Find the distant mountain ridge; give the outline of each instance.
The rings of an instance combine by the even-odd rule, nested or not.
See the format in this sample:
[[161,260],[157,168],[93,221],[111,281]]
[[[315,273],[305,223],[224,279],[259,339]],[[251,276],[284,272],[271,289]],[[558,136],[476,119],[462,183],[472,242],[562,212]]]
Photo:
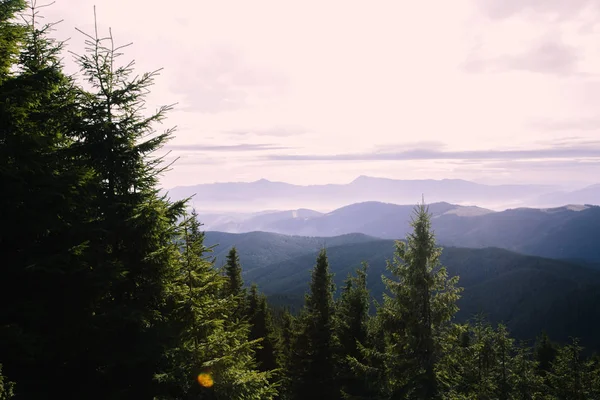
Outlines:
[[[523,208],[510,209],[498,212],[474,206],[461,206],[444,202],[429,204],[429,209],[433,216],[432,223],[437,239],[442,245],[474,248],[497,247],[526,254],[563,259],[577,259],[589,262],[600,262],[600,206],[571,205],[546,209]],[[241,233],[253,231],[262,231],[290,235],[330,237],[344,234],[359,233],[369,236],[386,239],[403,238],[410,229],[409,225],[414,206],[375,202],[365,202],[348,205],[325,214],[309,210],[290,211],[248,216],[237,219],[233,217],[225,222],[208,224],[204,228],[210,230]]]
[[[542,196],[551,196],[543,200],[550,203],[542,205],[560,205],[552,203],[551,197],[559,191],[557,187],[544,185],[486,185],[459,179],[426,180],[404,180],[359,176],[348,184],[298,185],[281,182],[274,182],[264,179],[252,182],[235,182],[204,184],[174,187],[167,192],[172,199],[182,199],[198,194],[192,201],[197,209],[206,212],[222,212],[227,211],[250,212],[267,209],[296,209],[304,207],[320,211],[338,208],[345,204],[369,201],[376,201],[400,204],[416,204],[424,195],[427,202],[439,202],[443,201],[456,204],[477,204],[483,207],[500,209],[519,206],[536,205]],[[592,190],[588,202],[594,203],[597,198]]]

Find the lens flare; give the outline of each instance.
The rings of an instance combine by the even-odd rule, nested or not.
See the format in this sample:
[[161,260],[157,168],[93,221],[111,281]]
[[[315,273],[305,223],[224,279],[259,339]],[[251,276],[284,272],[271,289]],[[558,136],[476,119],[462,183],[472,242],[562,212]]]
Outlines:
[[199,384],[204,387],[209,388],[213,386],[214,382],[212,376],[208,373],[200,373],[197,378]]

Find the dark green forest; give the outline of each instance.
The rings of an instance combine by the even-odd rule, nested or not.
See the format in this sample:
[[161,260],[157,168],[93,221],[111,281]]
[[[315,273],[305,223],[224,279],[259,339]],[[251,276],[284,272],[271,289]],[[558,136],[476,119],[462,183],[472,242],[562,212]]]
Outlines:
[[[2,223],[0,227],[0,399],[472,399],[600,399],[600,359],[584,349],[577,338],[558,340],[538,331],[535,341],[518,342],[504,325],[489,322],[477,313],[459,322],[457,316],[463,291],[459,274],[450,274],[440,261],[443,252],[436,242],[426,204],[416,205],[409,235],[395,244],[384,274],[373,274],[367,263],[351,272],[342,283],[331,272],[328,249],[308,244],[319,252],[303,266],[310,274],[303,282],[305,298],[297,311],[273,305],[252,281],[244,282],[243,259],[233,246],[222,264],[216,262],[214,245],[208,243],[197,215],[184,201],[172,201],[160,192],[159,177],[169,167],[157,153],[174,134],[174,129],[159,129],[172,106],[147,114],[143,101],[159,71],[138,74],[133,62],[120,62],[127,50],[105,34],[79,32],[87,51],[73,56],[80,70],[77,79],[65,73],[62,57],[68,54],[64,44],[51,39],[54,25],[41,23],[40,10],[22,0],[0,0],[0,158]],[[371,294],[373,281],[381,287],[382,297]]]

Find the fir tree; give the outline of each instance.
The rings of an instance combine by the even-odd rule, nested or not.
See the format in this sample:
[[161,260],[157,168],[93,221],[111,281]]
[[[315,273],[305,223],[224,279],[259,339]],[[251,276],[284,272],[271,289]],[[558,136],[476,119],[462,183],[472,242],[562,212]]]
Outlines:
[[415,211],[415,216],[412,221],[413,232],[409,234],[405,242],[397,242],[393,261],[388,262],[388,269],[397,280],[384,277],[384,282],[390,294],[384,294],[384,303],[377,311],[385,333],[386,358],[385,365],[387,381],[384,387],[390,397],[405,396],[409,398],[437,398],[440,390],[435,368],[441,353],[441,342],[451,326],[450,321],[458,309],[456,305],[460,290],[455,287],[458,277],[448,279],[445,268],[439,266],[439,257],[442,249],[436,247],[435,239],[431,229],[430,215],[425,204],[420,204]]
[[[10,377],[20,383],[18,396],[38,398],[65,392],[62,382],[67,375],[73,380],[72,393],[76,393],[85,375],[82,371],[86,349],[90,346],[85,335],[91,300],[90,272],[81,254],[86,247],[88,223],[93,214],[89,194],[92,168],[80,165],[76,132],[78,112],[73,81],[63,73],[59,56],[64,45],[48,38],[54,24],[39,24],[38,8],[33,5],[21,16],[25,22],[18,27],[4,19],[23,4],[19,2],[3,1],[0,5],[0,49],[8,58],[2,59],[3,69],[0,74],[0,179],[3,185],[0,207],[7,211],[0,228],[0,253],[4,260],[9,260],[3,268],[0,283],[0,356]],[[45,370],[45,374],[32,374],[31,370]],[[20,45],[9,42],[18,38]]]
[[555,360],[552,364],[551,375],[549,379],[551,384],[553,394],[559,399],[570,400],[582,400],[591,398],[588,391],[589,388],[586,381],[588,377],[587,365],[582,356],[582,349],[577,340],[573,340],[572,343],[565,345],[558,350]]
[[220,298],[227,281],[216,269],[207,256],[210,251],[204,244],[204,235],[197,220],[197,216],[194,211],[191,216],[184,221],[182,227],[182,250],[168,287],[169,293],[165,314],[170,315],[164,328],[168,330],[172,339],[163,359],[161,371],[156,377],[161,384],[160,394],[156,397],[163,399],[199,398],[218,399],[270,399],[277,393],[268,381],[270,375],[256,371],[253,350],[258,343],[248,340],[249,326],[243,323],[232,326],[224,322],[236,311],[237,303],[230,298]]
[[535,358],[538,363],[538,369],[540,373],[544,376],[547,372],[551,370],[551,366],[555,359],[557,354],[557,349],[555,344],[551,342],[546,332],[542,332],[541,336],[537,340],[535,344],[534,350]]
[[86,53],[75,57],[89,89],[79,88],[78,99],[80,118],[77,128],[82,162],[94,169],[94,185],[89,194],[95,213],[94,223],[90,230],[89,249],[86,253],[92,274],[94,309],[89,324],[88,339],[91,343],[87,357],[96,372],[90,374],[93,378],[89,385],[96,387],[93,395],[99,398],[151,397],[155,387],[153,377],[162,353],[162,345],[159,338],[161,317],[159,310],[164,302],[166,288],[165,283],[172,268],[175,221],[183,212],[184,202],[171,203],[159,194],[158,177],[163,170],[161,158],[154,157],[154,153],[171,137],[173,130],[156,133],[153,126],[162,121],[171,107],[165,106],[147,116],[144,112],[144,99],[158,71],[132,77],[134,62],[118,65],[123,46],[116,46],[111,34],[102,38],[96,30],[93,35],[86,34]]
[[256,285],[252,285],[250,291],[247,302],[248,306],[248,310],[247,314],[251,328],[249,338],[251,341],[260,340],[259,347],[255,350],[258,369],[261,371],[272,371],[278,368],[277,360],[278,356],[277,341],[273,322],[273,318],[264,295],[259,293]]
[[368,393],[368,378],[363,374],[355,374],[351,366],[352,360],[361,358],[359,346],[366,344],[369,312],[369,292],[367,288],[367,265],[363,264],[362,268],[356,270],[356,276],[349,276],[346,281],[337,305],[336,316],[336,329],[340,344],[340,378],[343,391],[346,396],[360,396]]
[[239,257],[237,250],[234,245],[230,250],[227,256],[227,261],[225,267],[225,272],[228,279],[228,284],[226,290],[226,294],[231,296],[238,297],[243,295],[243,289],[242,269]]
[[336,361],[335,357],[336,349],[336,339],[334,331],[334,304],[333,295],[335,288],[332,275],[329,271],[329,266],[326,252],[324,248],[318,255],[315,267],[313,269],[309,292],[306,296],[304,309],[300,317],[301,330],[296,344],[297,348],[295,356],[301,359],[296,361],[299,369],[296,376],[295,398],[304,399],[336,399],[340,397],[339,387],[336,375]]

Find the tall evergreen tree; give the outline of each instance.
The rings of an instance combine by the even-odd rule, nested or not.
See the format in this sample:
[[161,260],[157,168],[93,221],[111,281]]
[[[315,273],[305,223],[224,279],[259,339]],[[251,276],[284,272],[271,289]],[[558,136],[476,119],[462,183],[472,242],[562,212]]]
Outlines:
[[385,370],[388,381],[385,389],[391,398],[402,396],[421,399],[433,399],[438,397],[440,390],[436,373],[436,367],[441,351],[441,342],[451,325],[450,321],[458,309],[456,305],[460,290],[456,287],[457,277],[448,279],[445,268],[438,265],[441,249],[436,246],[428,210],[424,204],[420,204],[415,211],[415,215],[411,223],[414,231],[407,236],[406,242],[397,242],[393,261],[388,262],[388,268],[395,279],[384,277],[384,282],[390,294],[384,294],[384,303],[378,310],[378,316],[382,321],[382,326],[385,332],[386,352]]
[[94,370],[87,385],[97,388],[90,395],[97,398],[112,398],[151,397],[155,388],[153,377],[162,354],[162,346],[159,339],[161,316],[159,311],[166,295],[165,282],[171,271],[174,250],[175,222],[183,211],[183,202],[171,203],[159,194],[158,177],[164,169],[161,165],[162,159],[153,155],[171,137],[173,130],[155,133],[154,125],[160,123],[171,108],[166,106],[149,115],[144,114],[144,99],[158,71],[132,78],[134,62],[118,65],[123,46],[116,46],[111,34],[100,38],[97,28],[93,35],[85,34],[87,47],[86,52],[75,57],[90,89],[78,88],[79,121],[77,128],[82,162],[94,169],[94,187],[89,194],[95,213],[86,254],[92,275],[94,308],[88,326],[88,340],[92,344],[86,356]]
[[228,284],[226,290],[226,294],[233,296],[238,297],[243,295],[243,286],[242,269],[241,264],[237,250],[234,245],[230,250],[228,254],[226,259],[225,272],[228,279]]
[[333,295],[335,288],[332,275],[329,270],[329,265],[325,248],[319,254],[313,269],[309,292],[306,296],[304,309],[300,317],[301,328],[299,337],[296,343],[297,348],[295,354],[300,359],[295,361],[299,369],[294,390],[297,399],[336,399],[340,398],[339,386],[336,374],[336,339],[334,329],[334,304]]
[[544,375],[551,370],[551,366],[555,359],[558,351],[556,345],[551,341],[546,332],[542,332],[540,336],[536,341],[534,349],[535,358],[538,363],[538,369],[541,374]]
[[265,295],[259,293],[256,285],[252,285],[250,291],[247,302],[248,306],[248,319],[251,326],[249,340],[260,340],[259,346],[255,351],[257,364],[260,371],[272,371],[278,368],[278,351],[276,335],[273,320],[272,314],[268,306]]
[[368,394],[368,377],[364,374],[356,374],[352,368],[352,360],[361,358],[359,345],[365,345],[368,333],[369,293],[367,286],[367,264],[363,264],[362,269],[357,269],[356,276],[349,276],[346,281],[340,297],[337,303],[336,318],[336,329],[340,344],[339,350],[340,366],[340,378],[342,389],[346,396],[360,396]]
[[[0,50],[3,54],[0,71],[0,180],[3,186],[0,207],[7,211],[0,227],[0,253],[5,261],[0,282],[0,356],[10,377],[20,383],[17,394],[24,398],[39,398],[65,392],[62,382],[67,376],[73,379],[73,392],[84,378],[82,371],[83,357],[90,345],[85,334],[86,319],[90,312],[89,270],[82,256],[86,243],[85,229],[92,215],[89,198],[92,169],[80,164],[75,131],[78,113],[73,81],[63,74],[60,55],[63,45],[48,37],[54,24],[39,24],[38,9],[32,6],[22,16],[25,22],[18,27],[6,19],[23,6],[23,2],[1,1],[0,6]],[[45,374],[31,374],[32,370],[45,370]]]
[[168,315],[164,328],[170,333],[163,338],[170,337],[157,379],[162,384],[157,398],[166,399],[203,398],[212,399],[270,399],[277,393],[268,381],[270,374],[256,371],[253,350],[257,344],[248,340],[250,329],[249,324],[242,323],[232,326],[224,322],[236,311],[237,303],[230,298],[220,298],[228,280],[218,272],[207,256],[210,249],[204,246],[204,233],[200,232],[200,225],[197,220],[197,216],[195,212],[182,223],[182,249],[168,287],[167,305],[164,314]]

